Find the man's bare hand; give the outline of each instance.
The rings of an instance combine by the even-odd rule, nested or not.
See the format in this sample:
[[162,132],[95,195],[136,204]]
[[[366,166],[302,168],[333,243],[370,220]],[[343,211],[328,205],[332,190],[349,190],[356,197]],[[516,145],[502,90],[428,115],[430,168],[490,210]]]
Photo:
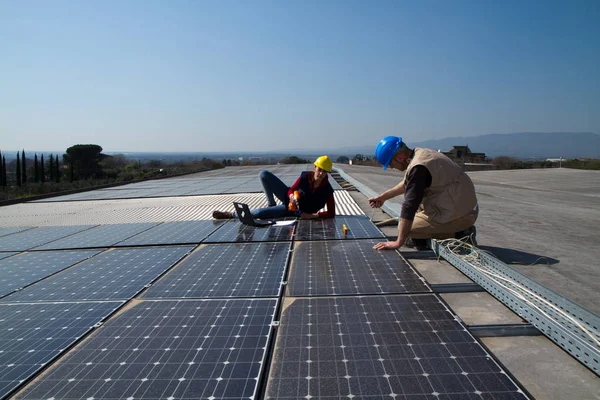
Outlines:
[[395,241],[389,242],[380,242],[373,246],[373,249],[378,250],[393,250],[397,249],[401,247],[401,245],[399,242]]
[[368,199],[369,204],[371,208],[380,208],[383,204],[385,201],[386,200],[381,200],[379,196],[375,196],[373,197]]

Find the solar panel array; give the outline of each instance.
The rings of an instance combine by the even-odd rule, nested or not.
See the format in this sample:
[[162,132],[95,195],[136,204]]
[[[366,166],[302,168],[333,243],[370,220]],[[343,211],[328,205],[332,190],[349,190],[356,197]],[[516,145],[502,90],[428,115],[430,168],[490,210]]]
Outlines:
[[460,399],[492,398],[497,399],[526,399],[525,395],[472,336],[452,315],[434,295],[341,297],[314,299],[296,299],[285,309],[281,321],[266,394],[266,399],[355,398],[382,398],[421,399],[431,398]]
[[[91,221],[74,226],[0,228],[0,297],[0,347],[0,400],[22,387],[18,399],[208,399],[415,398],[526,398],[519,388],[457,320],[410,265],[396,252],[373,251],[373,244],[386,239],[346,191],[336,190],[336,212],[345,214],[329,220],[301,220],[289,226],[249,227],[236,220],[222,221],[205,220],[214,209],[224,206],[247,195],[252,208],[264,206],[264,194],[247,192],[263,190],[256,176],[260,169],[250,167],[225,179],[210,172],[199,178],[182,178],[143,182],[52,199],[91,200],[71,203],[37,203],[45,220]],[[278,174],[287,185],[295,182],[300,172],[312,166],[278,166]],[[18,221],[20,217],[29,225],[31,209],[21,204],[18,215],[0,215],[0,221]],[[152,196],[194,196],[159,199]],[[131,199],[97,202],[91,199]],[[46,373],[31,381],[45,367]]]
[[95,255],[101,250],[78,250],[76,251],[62,251],[30,252],[22,253],[13,257],[0,260],[0,297],[4,296],[49,276]]
[[0,398],[2,398],[42,368],[53,359],[62,353],[86,333],[122,305],[122,302],[105,302],[103,303],[68,303],[35,305],[25,304],[0,305]]

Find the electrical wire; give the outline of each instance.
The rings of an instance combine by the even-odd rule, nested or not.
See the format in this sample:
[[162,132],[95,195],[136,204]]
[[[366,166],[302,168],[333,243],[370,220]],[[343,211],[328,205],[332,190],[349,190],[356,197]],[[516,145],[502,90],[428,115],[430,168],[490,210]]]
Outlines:
[[[518,298],[532,306],[548,318],[560,325],[564,324],[548,313],[520,292],[508,286],[500,281],[505,281],[518,288],[530,296],[549,307],[569,321],[576,325],[600,348],[600,341],[596,332],[590,330],[579,322],[576,318],[570,315],[544,298],[538,295],[522,285],[512,280],[499,275],[485,269],[485,263],[480,254],[485,254],[490,257],[495,258],[491,253],[479,249],[467,242],[471,238],[468,236],[460,239],[453,239],[437,240],[437,243],[448,250],[453,254],[466,262],[476,270],[494,278],[496,283]],[[467,252],[467,255],[461,252]],[[546,257],[540,257],[539,259]]]

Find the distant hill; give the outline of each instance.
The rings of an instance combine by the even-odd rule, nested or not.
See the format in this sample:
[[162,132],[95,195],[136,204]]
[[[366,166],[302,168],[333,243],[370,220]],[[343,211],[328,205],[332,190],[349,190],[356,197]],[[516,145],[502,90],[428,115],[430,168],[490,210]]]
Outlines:
[[503,155],[523,159],[541,159],[558,157],[569,158],[583,157],[590,158],[600,158],[600,135],[593,133],[514,133],[510,134],[493,134],[470,137],[455,137],[417,142],[408,142],[409,147],[423,147],[447,151],[455,145],[468,145],[471,151],[484,153],[490,158]]

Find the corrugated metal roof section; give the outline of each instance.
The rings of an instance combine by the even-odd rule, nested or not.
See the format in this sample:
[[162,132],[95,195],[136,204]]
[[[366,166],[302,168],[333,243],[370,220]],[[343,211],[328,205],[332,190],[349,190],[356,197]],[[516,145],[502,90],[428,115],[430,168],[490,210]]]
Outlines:
[[[248,203],[250,208],[266,207],[266,200],[263,193],[246,193],[244,194],[230,194],[180,197],[76,202],[26,203],[0,208],[0,226],[7,227],[32,226],[51,226],[159,222],[211,219],[213,210],[233,211],[233,201]],[[365,215],[348,193],[344,191],[335,191],[336,207],[336,215]]]

